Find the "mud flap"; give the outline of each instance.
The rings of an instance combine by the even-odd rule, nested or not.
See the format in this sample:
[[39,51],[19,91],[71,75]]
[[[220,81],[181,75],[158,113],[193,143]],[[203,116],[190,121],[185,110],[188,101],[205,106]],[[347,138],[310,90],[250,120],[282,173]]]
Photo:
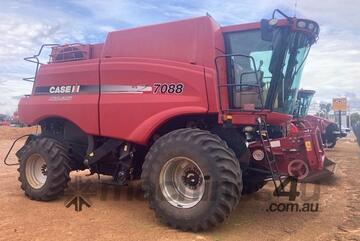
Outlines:
[[299,180],[299,182],[304,183],[310,183],[320,181],[325,178],[329,177],[333,175],[335,171],[336,163],[325,157],[324,166],[323,170],[318,172],[311,172],[308,176],[301,180]]

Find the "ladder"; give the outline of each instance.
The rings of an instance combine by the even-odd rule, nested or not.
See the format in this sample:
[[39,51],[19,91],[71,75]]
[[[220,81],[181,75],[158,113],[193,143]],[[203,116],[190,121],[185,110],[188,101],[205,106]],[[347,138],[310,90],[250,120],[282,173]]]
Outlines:
[[[275,155],[274,155],[269,137],[267,125],[266,121],[260,116],[257,119],[258,128],[259,130],[259,134],[264,153],[264,156],[266,160],[269,167],[271,173],[271,177],[275,188],[274,194],[277,196],[283,196],[280,194],[284,192],[285,185],[286,185],[281,178],[281,175],[279,171]],[[279,184],[278,186],[277,182],[278,180]]]

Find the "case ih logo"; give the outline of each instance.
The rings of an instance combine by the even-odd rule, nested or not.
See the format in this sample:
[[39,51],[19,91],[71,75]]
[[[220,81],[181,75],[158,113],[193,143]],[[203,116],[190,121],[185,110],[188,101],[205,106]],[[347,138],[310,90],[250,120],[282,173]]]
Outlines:
[[40,86],[36,87],[35,92],[35,94],[40,95],[65,94],[69,94],[78,93],[80,92],[80,88],[82,88],[82,86],[78,85],[63,85],[59,86]]
[[174,84],[163,84],[155,83],[154,87],[147,85],[100,85],[71,85],[49,86],[38,86],[35,90],[35,94],[40,95],[72,94],[85,93],[97,94],[101,93],[110,94],[142,94],[146,93],[163,94],[179,94],[183,93],[184,88],[184,84],[180,83]]
[[80,85],[65,85],[63,86],[53,86],[49,87],[49,93],[54,94],[63,94],[78,93],[80,90]]

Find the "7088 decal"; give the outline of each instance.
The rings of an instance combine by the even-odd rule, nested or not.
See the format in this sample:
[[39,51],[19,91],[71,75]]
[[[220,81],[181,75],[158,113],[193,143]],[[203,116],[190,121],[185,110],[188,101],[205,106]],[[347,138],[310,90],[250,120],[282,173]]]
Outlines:
[[181,83],[173,83],[169,84],[163,83],[154,83],[153,87],[154,85],[153,93],[158,94],[181,94],[184,90],[184,85]]

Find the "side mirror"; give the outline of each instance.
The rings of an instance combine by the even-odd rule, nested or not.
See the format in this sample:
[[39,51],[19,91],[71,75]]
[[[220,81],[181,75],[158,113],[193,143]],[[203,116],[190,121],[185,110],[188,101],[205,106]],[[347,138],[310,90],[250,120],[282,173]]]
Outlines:
[[262,19],[260,23],[261,36],[262,40],[268,41],[272,41],[273,37],[273,26],[269,24],[269,20],[265,19]]

